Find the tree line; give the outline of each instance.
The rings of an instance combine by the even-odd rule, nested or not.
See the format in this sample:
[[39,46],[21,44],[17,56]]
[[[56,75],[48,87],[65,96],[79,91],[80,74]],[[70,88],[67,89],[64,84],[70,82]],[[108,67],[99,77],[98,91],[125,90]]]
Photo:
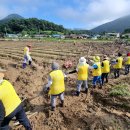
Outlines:
[[0,24],[0,32],[5,33],[11,33],[15,34],[25,32],[29,34],[32,34],[43,33],[43,31],[47,31],[45,30],[52,31],[65,32],[66,30],[62,25],[58,25],[51,22],[46,21],[44,20],[40,20],[36,18],[31,18],[27,19],[13,19],[6,23],[2,24]]
[[27,34],[31,35],[38,34],[60,34],[58,33],[65,34],[86,34],[90,31],[84,30],[72,30],[64,28],[62,25],[58,25],[54,23],[44,20],[40,20],[36,18],[31,18],[27,19],[13,19],[7,22],[3,23],[0,24],[0,30],[1,34],[7,34],[5,33],[13,34],[17,34],[19,33],[23,35]]

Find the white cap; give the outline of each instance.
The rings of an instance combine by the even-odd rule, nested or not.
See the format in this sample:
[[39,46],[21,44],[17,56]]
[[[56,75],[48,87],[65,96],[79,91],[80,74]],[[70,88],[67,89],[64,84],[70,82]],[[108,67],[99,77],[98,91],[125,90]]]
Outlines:
[[56,70],[59,69],[59,64],[55,62],[53,62],[51,66],[52,70]]
[[79,60],[79,63],[86,63],[86,61],[85,57],[81,57]]

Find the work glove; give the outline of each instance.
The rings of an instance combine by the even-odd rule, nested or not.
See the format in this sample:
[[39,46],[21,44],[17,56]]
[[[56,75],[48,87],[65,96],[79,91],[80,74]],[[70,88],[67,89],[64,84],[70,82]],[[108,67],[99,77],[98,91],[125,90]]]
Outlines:
[[48,93],[50,89],[50,87],[45,87],[45,92]]

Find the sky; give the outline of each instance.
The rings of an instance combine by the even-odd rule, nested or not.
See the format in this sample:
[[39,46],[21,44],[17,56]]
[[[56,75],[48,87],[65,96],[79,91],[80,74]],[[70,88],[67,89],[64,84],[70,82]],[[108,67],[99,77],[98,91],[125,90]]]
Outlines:
[[66,28],[73,29],[91,29],[97,26],[102,24],[116,19],[123,16],[128,15],[130,14],[130,0],[0,0],[0,19],[4,18],[5,17],[10,14],[15,13],[20,15],[24,17],[25,18],[34,18],[44,19],[53,22],[57,24],[62,25]]

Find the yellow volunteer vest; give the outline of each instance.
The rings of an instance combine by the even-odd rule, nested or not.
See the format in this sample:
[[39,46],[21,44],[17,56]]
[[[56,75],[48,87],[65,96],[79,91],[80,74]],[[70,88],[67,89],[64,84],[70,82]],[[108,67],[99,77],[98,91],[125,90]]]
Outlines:
[[122,67],[123,58],[122,57],[118,57],[117,60],[118,60],[117,64],[113,66],[115,69],[121,69]]
[[92,75],[95,76],[101,76],[101,63],[100,62],[96,62],[95,64],[99,67],[97,69],[93,69],[92,71]]
[[60,70],[54,70],[56,71],[52,71],[50,74],[50,76],[52,80],[52,84],[50,88],[49,94],[54,95],[55,95],[59,94],[65,91],[64,77],[64,75],[62,71]]
[[108,60],[104,60],[103,62],[104,66],[102,68],[102,73],[109,73],[110,71],[110,62]]
[[78,68],[78,80],[87,80],[88,76],[88,66],[90,65],[86,64],[83,64],[85,65],[79,65]]
[[5,108],[5,112],[6,112],[5,116],[8,116],[10,114],[20,105],[21,101],[17,94],[16,93],[13,87],[10,83],[11,82],[9,82],[6,80],[4,80],[0,86],[0,99],[2,102]]
[[128,55],[127,60],[125,63],[126,65],[130,65],[130,55],[129,57]]

